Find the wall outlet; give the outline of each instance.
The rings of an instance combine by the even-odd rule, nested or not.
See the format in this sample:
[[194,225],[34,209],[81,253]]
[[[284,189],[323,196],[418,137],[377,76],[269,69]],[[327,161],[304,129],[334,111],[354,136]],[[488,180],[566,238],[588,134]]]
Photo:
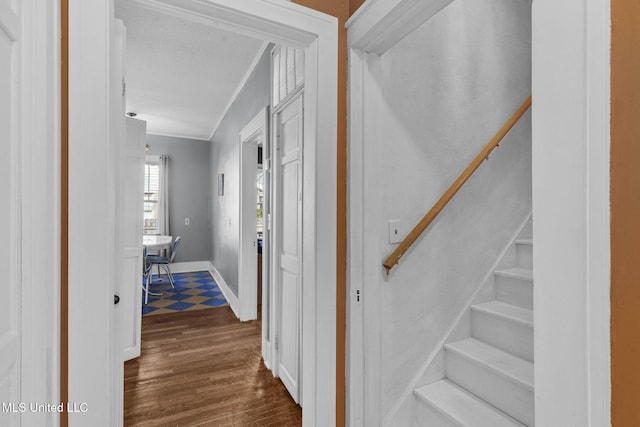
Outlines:
[[185,218],[185,222],[184,220],[186,226],[190,225],[190,218]]
[[402,222],[399,220],[388,220],[389,236],[389,244],[396,244],[401,242],[403,238],[402,227]]

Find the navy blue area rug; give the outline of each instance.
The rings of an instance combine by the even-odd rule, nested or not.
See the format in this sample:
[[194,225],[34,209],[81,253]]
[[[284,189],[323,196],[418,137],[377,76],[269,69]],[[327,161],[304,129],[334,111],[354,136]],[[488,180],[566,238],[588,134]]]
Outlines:
[[143,300],[142,315],[148,315],[155,314],[172,313],[180,311],[190,311],[229,305],[228,304],[217,284],[208,271],[201,271],[199,272],[177,273],[173,274],[175,289],[172,289],[167,276],[163,274],[159,278],[156,274],[152,276],[153,282],[150,286],[150,292],[161,292],[163,295],[155,297],[150,294],[148,304],[144,305],[144,290],[142,302]]

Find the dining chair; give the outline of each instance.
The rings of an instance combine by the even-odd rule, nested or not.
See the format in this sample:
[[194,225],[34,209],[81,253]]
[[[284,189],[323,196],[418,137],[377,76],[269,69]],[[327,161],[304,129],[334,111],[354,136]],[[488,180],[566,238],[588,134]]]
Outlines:
[[177,236],[172,243],[170,250],[170,254],[168,257],[164,256],[154,255],[148,255],[147,258],[150,262],[151,266],[156,265],[158,269],[158,276],[160,276],[160,268],[164,269],[167,273],[172,288],[175,288],[171,270],[170,269],[170,264],[174,261],[177,249],[181,241],[181,236]]
[[149,288],[151,281],[151,272],[153,264],[148,260],[148,254],[146,246],[143,246],[143,275],[144,283],[145,299],[144,303],[147,304],[148,302]]

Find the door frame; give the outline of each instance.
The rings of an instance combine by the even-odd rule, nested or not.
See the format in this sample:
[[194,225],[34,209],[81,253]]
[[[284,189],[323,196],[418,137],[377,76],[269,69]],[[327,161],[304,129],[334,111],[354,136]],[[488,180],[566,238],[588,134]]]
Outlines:
[[[548,0],[534,0],[532,17],[533,167],[534,260],[536,321],[536,422],[545,425],[582,425],[597,426],[610,424],[610,361],[609,302],[610,280],[609,209],[610,5],[608,1],[592,2],[582,1],[559,4]],[[347,379],[348,424],[352,426],[382,425],[385,414],[380,413],[384,394],[383,379],[381,327],[382,287],[384,283],[378,241],[367,238],[388,219],[378,216],[379,199],[375,180],[380,174],[366,172],[382,170],[381,149],[385,143],[378,137],[380,88],[378,77],[380,55],[447,5],[451,0],[391,0],[384,2],[366,1],[347,23],[349,55],[349,162],[347,312]],[[556,259],[566,259],[568,247],[579,252],[559,275]],[[558,345],[565,349],[558,360]],[[566,300],[575,302],[567,307]],[[557,328],[558,323],[569,327]]]
[[[335,423],[336,363],[336,293],[326,291],[335,288],[336,266],[335,256],[337,219],[335,214],[320,214],[326,212],[336,212],[337,150],[337,68],[338,24],[336,18],[293,3],[267,0],[209,0],[139,0],[144,4],[175,16],[206,23],[276,43],[305,49],[305,87],[304,216],[303,279],[305,286],[303,294],[303,332],[306,337],[302,351],[304,362],[303,424],[308,425],[331,425]],[[86,413],[69,415],[84,424],[117,425],[120,415],[111,411],[113,392],[108,394],[105,402],[104,390],[113,390],[110,374],[113,367],[113,317],[110,313],[113,302],[110,261],[113,257],[112,237],[113,215],[109,215],[104,195],[109,193],[112,172],[104,163],[95,168],[95,159],[102,159],[109,150],[109,114],[106,108],[109,97],[109,53],[114,15],[113,1],[71,0],[69,7],[70,108],[69,139],[69,199],[70,224],[68,237],[70,266],[69,277],[69,360],[74,369],[69,371],[69,399],[87,401],[91,410]]]
[[[266,107],[260,111],[241,131],[239,137],[240,185],[239,210],[240,214],[239,227],[238,283],[238,299],[240,304],[239,317],[241,321],[253,320],[257,318],[257,266],[256,262],[257,246],[256,230],[257,226],[255,203],[256,198],[257,158],[257,148],[259,144],[266,146],[266,139],[268,135],[268,112]],[[265,336],[261,339],[264,345]]]
[[[13,120],[15,127],[17,176],[20,193],[8,205],[18,211],[19,228],[16,232],[17,242],[4,242],[5,246],[16,243],[20,261],[15,279],[18,283],[20,293],[17,297],[22,301],[18,328],[13,332],[20,334],[21,356],[18,362],[20,369],[20,402],[59,402],[61,398],[58,385],[60,381],[60,309],[61,271],[60,267],[61,197],[61,108],[61,73],[59,61],[61,50],[60,1],[37,0],[30,2],[5,2],[1,7],[3,12],[14,16],[10,28],[3,29],[19,40],[21,54],[16,57],[16,70],[19,77],[11,88],[19,93],[21,99]],[[59,415],[53,412],[40,412],[22,415],[24,422],[42,425],[56,425]]]
[[[533,99],[532,130],[534,245],[533,256],[535,284],[534,290],[535,324],[535,346],[536,422],[540,425],[564,425],[607,426],[611,424],[610,296],[611,278],[610,223],[610,81],[611,1],[588,1],[555,3],[549,0],[534,0],[532,6],[532,77]],[[563,259],[562,268],[558,268],[558,259]]]

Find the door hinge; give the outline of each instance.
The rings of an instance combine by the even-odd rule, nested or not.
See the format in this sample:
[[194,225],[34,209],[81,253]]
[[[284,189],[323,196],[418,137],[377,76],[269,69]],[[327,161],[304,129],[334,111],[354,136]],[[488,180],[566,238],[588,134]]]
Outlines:
[[360,302],[361,300],[361,293],[360,289],[356,289],[354,292],[354,298],[356,302]]
[[276,335],[274,340],[274,344],[275,350],[279,350],[279,339],[278,335]]

